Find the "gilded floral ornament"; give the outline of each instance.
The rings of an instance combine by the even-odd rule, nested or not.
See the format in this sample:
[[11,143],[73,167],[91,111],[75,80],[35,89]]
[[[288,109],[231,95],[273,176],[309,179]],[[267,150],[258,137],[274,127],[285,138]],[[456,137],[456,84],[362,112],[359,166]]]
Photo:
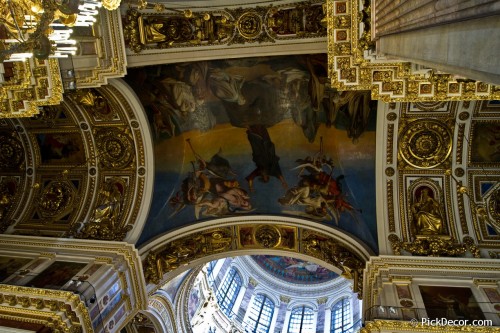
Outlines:
[[[294,4],[285,4],[278,6],[228,9],[208,12],[204,10],[160,13],[167,9],[164,5],[151,3],[141,0],[136,7],[128,10],[124,20],[124,35],[127,46],[134,51],[138,53],[146,49],[159,49],[200,46],[241,44],[259,42],[269,42],[273,43],[279,40],[299,39],[313,37],[324,37],[326,33],[326,28],[323,21],[325,16],[320,2],[316,3],[301,2]],[[151,9],[158,13],[151,13]]]
[[15,136],[15,134],[0,133],[0,169],[15,169],[19,167],[24,160],[24,155],[22,143]]
[[433,119],[428,119],[424,120],[420,120],[409,123],[402,131],[399,137],[399,151],[401,156],[404,161],[413,167],[423,169],[433,168],[443,163],[450,155],[452,147],[452,135],[448,127],[443,122]]
[[262,19],[260,15],[256,12],[249,11],[242,14],[239,18],[237,22],[237,26],[241,35],[247,39],[253,39],[259,36],[262,32]]
[[391,234],[388,238],[389,242],[391,243],[394,254],[401,255],[403,250],[413,255],[426,256],[446,256],[450,257],[461,256],[468,252],[469,252],[476,258],[480,258],[480,252],[474,243],[473,239],[468,236],[464,237],[462,244],[453,239],[442,237],[433,236],[422,238],[417,238],[412,242],[402,242],[397,235]]
[[361,259],[344,246],[339,243],[335,240],[333,238],[310,232],[304,232],[302,235],[302,245],[304,253],[325,261],[339,268],[342,272],[342,277],[353,280],[353,291],[358,293],[358,297],[362,298],[363,276],[363,271],[365,264],[364,260]]
[[86,109],[85,110],[94,116],[96,120],[110,121],[116,118],[116,113],[106,99],[102,96],[100,92],[95,89],[80,89],[71,95],[73,99]]
[[75,196],[75,192],[73,186],[68,182],[54,181],[51,182],[43,189],[38,206],[38,210],[40,211],[42,217],[47,217],[56,218],[61,215],[65,214],[72,206]]
[[120,226],[116,227],[109,224],[102,224],[94,222],[86,222],[80,230],[74,233],[75,238],[88,239],[106,240],[113,241],[122,241],[126,236],[129,231],[133,229],[133,225]]
[[107,128],[96,133],[96,141],[101,164],[106,168],[115,169],[121,169],[127,167],[132,161],[134,157],[134,146],[131,137],[123,131],[117,128]]

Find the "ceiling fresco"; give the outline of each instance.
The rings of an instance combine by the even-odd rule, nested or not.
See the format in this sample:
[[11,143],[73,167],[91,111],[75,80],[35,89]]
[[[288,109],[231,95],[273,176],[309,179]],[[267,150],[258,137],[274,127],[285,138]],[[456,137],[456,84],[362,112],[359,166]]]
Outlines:
[[126,80],[136,92],[148,113],[155,142],[155,182],[154,197],[147,224],[137,245],[165,232],[200,220],[224,217],[250,215],[284,215],[308,219],[347,231],[365,242],[373,250],[377,252],[375,210],[375,103],[371,101],[367,91],[339,93],[327,86],[326,55],[249,58],[175,64],[131,69]]
[[290,283],[305,284],[324,283],[338,277],[339,275],[315,263],[295,258],[280,256],[260,255],[250,256],[262,269],[273,276]]

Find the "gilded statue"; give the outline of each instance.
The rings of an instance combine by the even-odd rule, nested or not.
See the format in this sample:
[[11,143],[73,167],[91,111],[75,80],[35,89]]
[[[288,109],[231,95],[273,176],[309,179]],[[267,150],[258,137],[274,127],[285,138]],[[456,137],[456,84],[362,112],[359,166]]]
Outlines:
[[120,190],[120,184],[116,182],[108,182],[100,191],[99,196],[98,203],[95,209],[93,218],[92,222],[105,224],[116,225],[121,212],[122,198],[122,193]]
[[414,221],[414,230],[417,235],[437,235],[444,234],[443,218],[440,205],[430,194],[430,190],[427,188],[423,188],[417,201],[412,204],[411,209]]
[[144,20],[145,43],[161,43],[166,45],[170,45],[174,43],[193,42],[199,41],[199,37],[200,30],[194,25],[192,21],[186,18],[178,17],[173,17],[169,18],[155,18],[148,21]]

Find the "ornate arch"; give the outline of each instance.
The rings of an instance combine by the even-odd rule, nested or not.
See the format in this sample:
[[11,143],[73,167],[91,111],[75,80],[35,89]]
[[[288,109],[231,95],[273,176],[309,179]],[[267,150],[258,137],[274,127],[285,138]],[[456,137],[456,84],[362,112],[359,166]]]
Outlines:
[[358,293],[361,298],[363,282],[363,270],[370,255],[370,250],[359,240],[345,233],[327,226],[301,219],[265,216],[258,217],[232,218],[209,221],[186,227],[164,235],[143,247],[140,251],[143,262],[143,267],[148,289],[152,291],[156,289],[170,278],[191,267],[195,267],[215,259],[231,256],[257,254],[274,254],[300,257],[317,262],[327,268],[340,273],[343,277],[353,280],[353,291]]

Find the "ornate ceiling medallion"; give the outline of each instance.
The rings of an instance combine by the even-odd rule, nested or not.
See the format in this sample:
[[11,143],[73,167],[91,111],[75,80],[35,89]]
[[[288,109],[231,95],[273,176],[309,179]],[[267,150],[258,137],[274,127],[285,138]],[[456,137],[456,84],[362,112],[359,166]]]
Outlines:
[[257,12],[249,11],[240,16],[237,22],[237,25],[240,33],[244,38],[249,39],[253,39],[260,35],[262,31],[262,19]]
[[119,169],[127,167],[131,162],[134,156],[133,152],[134,148],[132,140],[129,135],[117,128],[100,130],[96,135],[96,140],[100,158],[100,161],[104,167],[112,169],[120,168]]
[[56,217],[64,214],[68,212],[68,208],[71,208],[74,200],[74,190],[71,184],[67,182],[53,181],[48,184],[44,189],[41,195],[39,206],[39,211],[43,217]]
[[24,160],[24,156],[22,144],[18,139],[11,135],[4,133],[0,133],[0,169],[11,169],[18,168]]
[[415,121],[407,125],[400,134],[399,140],[400,154],[404,161],[415,168],[426,169],[432,168],[437,166],[444,162],[450,155],[452,146],[452,135],[449,129],[442,122],[432,119]]
[[258,228],[255,232],[255,238],[257,242],[261,245],[266,248],[273,248],[279,245],[281,239],[281,235],[278,229],[273,226],[265,225]]

